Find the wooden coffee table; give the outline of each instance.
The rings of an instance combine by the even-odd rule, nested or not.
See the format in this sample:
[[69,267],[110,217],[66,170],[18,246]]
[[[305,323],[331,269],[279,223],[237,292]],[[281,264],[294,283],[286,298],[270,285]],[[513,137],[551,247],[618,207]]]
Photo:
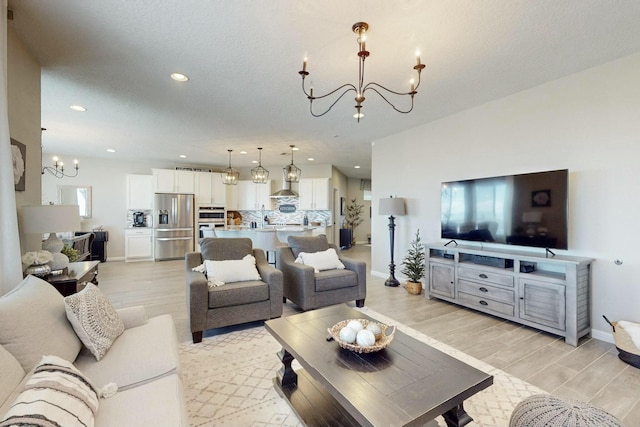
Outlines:
[[[340,348],[337,342],[327,340],[327,329],[342,320],[359,318],[366,319],[370,317],[344,304],[271,320],[264,322],[267,329],[283,347],[278,354],[283,366],[274,380],[275,389],[287,400],[303,423],[309,426],[404,426],[421,425],[442,414],[449,426],[464,426],[473,420],[463,409],[464,400],[493,384],[493,377],[435,349],[399,331],[387,348],[375,353],[359,354]],[[291,366],[294,357],[304,369],[294,371]]]

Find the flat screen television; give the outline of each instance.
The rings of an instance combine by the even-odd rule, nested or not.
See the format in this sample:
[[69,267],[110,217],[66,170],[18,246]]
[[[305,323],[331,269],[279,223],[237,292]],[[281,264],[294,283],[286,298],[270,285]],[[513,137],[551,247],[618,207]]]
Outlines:
[[447,182],[441,184],[441,235],[442,239],[488,242],[555,249],[568,249],[568,169]]

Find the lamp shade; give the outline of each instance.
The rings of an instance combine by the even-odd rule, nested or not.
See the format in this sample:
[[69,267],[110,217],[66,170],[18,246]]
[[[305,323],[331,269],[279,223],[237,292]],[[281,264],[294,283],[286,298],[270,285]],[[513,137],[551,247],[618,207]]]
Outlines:
[[25,206],[21,208],[22,229],[24,233],[37,233],[41,234],[45,233],[66,232],[80,230],[80,226],[79,205],[39,205],[37,206]]
[[392,197],[380,199],[379,206],[379,215],[385,215],[396,216],[405,215],[405,207],[403,198],[395,198]]

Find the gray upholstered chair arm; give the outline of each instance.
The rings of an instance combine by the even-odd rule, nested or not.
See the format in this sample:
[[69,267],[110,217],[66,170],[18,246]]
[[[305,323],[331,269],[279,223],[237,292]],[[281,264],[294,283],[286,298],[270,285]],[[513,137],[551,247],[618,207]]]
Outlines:
[[[343,257],[339,259],[344,264],[346,269],[353,271],[357,274],[358,280],[358,285],[361,290],[366,289],[366,262],[362,261],[355,260],[348,258]],[[364,294],[362,294],[361,297],[364,298]]]
[[282,314],[283,284],[283,273],[268,263],[264,251],[257,248],[252,250],[255,258],[256,258],[256,266],[262,279],[269,286],[269,297],[271,304],[271,318],[280,317]]
[[190,314],[190,319],[191,331],[201,331],[205,329],[208,304],[208,285],[206,276],[202,273],[191,270],[202,263],[201,253],[187,253],[185,259],[187,296],[187,309]]
[[315,280],[313,267],[308,266],[301,264],[295,263],[295,259],[290,248],[286,247],[277,249],[281,263],[280,268],[283,273],[285,282],[298,283],[313,284]]

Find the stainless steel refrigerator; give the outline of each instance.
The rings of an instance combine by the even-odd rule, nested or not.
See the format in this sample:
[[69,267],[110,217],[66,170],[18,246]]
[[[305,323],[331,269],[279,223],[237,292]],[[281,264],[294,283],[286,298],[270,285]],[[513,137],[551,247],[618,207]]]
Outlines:
[[179,194],[155,193],[155,200],[154,211],[155,217],[154,254],[155,260],[167,260],[184,258],[186,253],[194,250],[194,195],[190,194]]

